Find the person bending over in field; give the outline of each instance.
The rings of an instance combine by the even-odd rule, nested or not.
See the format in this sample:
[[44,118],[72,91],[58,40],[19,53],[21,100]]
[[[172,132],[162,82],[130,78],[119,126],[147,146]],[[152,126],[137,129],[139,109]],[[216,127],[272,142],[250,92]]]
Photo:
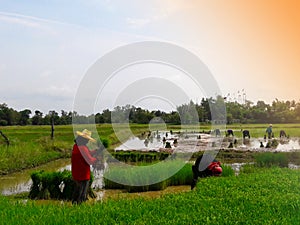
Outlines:
[[76,132],[77,136],[75,140],[75,143],[73,147],[71,161],[71,165],[72,175],[75,185],[75,186],[72,198],[72,204],[79,204],[87,200],[87,194],[89,186],[90,176],[90,165],[97,163],[97,158],[93,157],[96,153],[96,151],[90,151],[87,146],[88,141],[95,142],[97,141],[91,137],[91,131],[84,129],[82,132],[78,131]]
[[[192,167],[193,177],[193,179],[191,183],[191,191],[195,187],[197,183],[198,177],[202,178],[212,176],[219,176],[222,174],[222,170],[221,163],[215,159],[211,162],[209,164],[204,170],[201,170],[200,163],[202,159],[203,155],[201,155],[196,159],[195,163]],[[203,163],[205,163],[204,161]]]

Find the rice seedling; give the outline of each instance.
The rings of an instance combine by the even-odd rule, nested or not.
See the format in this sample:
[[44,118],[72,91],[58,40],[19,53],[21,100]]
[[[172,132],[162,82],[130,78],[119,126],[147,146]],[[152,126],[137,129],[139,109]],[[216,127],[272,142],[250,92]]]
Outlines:
[[[34,199],[56,199],[71,200],[74,189],[74,182],[70,171],[65,170],[61,172],[54,172],[36,171],[31,174],[32,184],[29,194],[29,198]],[[93,181],[93,176],[91,176],[88,193],[90,197],[95,197],[91,185]]]
[[182,193],[164,195],[160,198],[152,199],[137,198],[133,199],[120,199],[118,200],[110,199],[103,201],[87,203],[77,206],[73,206],[68,202],[60,202],[42,203],[29,200],[17,199],[0,196],[0,220],[2,224],[122,224],[299,224],[300,216],[299,212],[300,208],[300,193],[299,170],[293,170],[286,168],[273,167],[271,168],[261,168],[253,167],[253,173],[242,173],[238,176],[220,177],[211,177],[200,180],[195,190]]
[[266,152],[262,153],[259,153],[255,155],[256,165],[262,167],[280,166],[281,167],[288,167],[289,160],[288,155],[287,153],[281,152]]
[[[130,192],[137,192],[157,190],[164,190],[167,186],[184,185],[191,185],[192,177],[192,163],[187,163],[183,165],[181,161],[175,160],[171,160],[159,164],[152,168],[143,167],[126,169],[119,167],[114,167],[110,169],[104,174],[105,188],[112,189],[125,189]],[[223,171],[222,176],[226,177],[229,176],[234,176],[234,170],[229,166],[223,165]],[[121,178],[118,182],[114,181],[106,177]],[[151,182],[154,180],[160,180],[162,181],[152,184]],[[135,186],[129,184],[141,184]],[[175,171],[178,171],[173,174],[169,174]],[[181,169],[178,165],[182,165]]]

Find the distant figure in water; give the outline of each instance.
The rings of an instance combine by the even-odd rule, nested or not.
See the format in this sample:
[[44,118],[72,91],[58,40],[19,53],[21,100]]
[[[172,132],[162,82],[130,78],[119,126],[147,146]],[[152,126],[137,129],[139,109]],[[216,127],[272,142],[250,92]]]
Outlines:
[[220,129],[215,129],[214,132],[216,137],[220,137],[221,135]]
[[166,142],[165,148],[172,148],[170,142]]
[[175,147],[179,144],[178,143],[177,139],[174,139],[173,144]]
[[264,148],[264,146],[261,140],[260,144],[260,148]]
[[205,170],[201,171],[199,166],[203,156],[203,154],[196,159],[195,163],[192,167],[193,177],[193,179],[191,183],[191,191],[196,186],[198,178],[199,177],[203,178],[211,176],[219,176],[222,174],[222,170],[221,163],[218,161],[214,159],[206,168]]
[[242,131],[243,135],[243,139],[245,139],[247,136],[250,140],[250,134],[249,130],[244,130]]
[[287,136],[285,131],[284,130],[280,130],[280,138],[286,138]]
[[272,132],[273,134],[272,129],[272,124],[270,124],[268,128],[266,130],[267,136],[268,134],[268,139],[271,139],[272,137]]
[[228,129],[226,133],[226,137],[234,136],[233,130],[229,129]]
[[146,138],[144,142],[146,148],[147,147],[148,147],[149,142],[150,141]]

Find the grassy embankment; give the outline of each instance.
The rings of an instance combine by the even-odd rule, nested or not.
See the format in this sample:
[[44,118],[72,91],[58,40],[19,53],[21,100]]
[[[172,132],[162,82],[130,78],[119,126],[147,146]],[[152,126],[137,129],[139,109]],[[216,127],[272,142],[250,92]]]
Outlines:
[[79,206],[73,206],[68,202],[58,202],[50,204],[44,204],[30,200],[26,201],[15,198],[0,197],[0,219],[3,224],[123,224],[299,224],[300,218],[300,180],[299,170],[293,170],[285,168],[272,167],[267,169],[249,166],[242,171],[239,176],[221,177],[213,177],[202,179],[198,183],[197,187],[195,190],[182,193],[165,195],[159,198],[149,199],[150,198],[121,199],[117,200],[109,199],[102,202],[91,202],[83,204]]
[[[50,140],[50,126],[22,126],[0,127],[0,130],[10,139],[10,147],[6,147],[4,139],[0,136],[0,174],[6,174],[26,168],[34,167],[59,158],[70,157],[74,139],[73,133],[73,129],[71,125],[65,126],[55,126],[54,140]],[[119,143],[117,138],[111,125],[107,124],[97,125],[98,134],[102,138],[108,139],[110,143],[111,147],[113,147]],[[132,125],[131,129],[134,134],[138,134],[148,129],[148,125]]]

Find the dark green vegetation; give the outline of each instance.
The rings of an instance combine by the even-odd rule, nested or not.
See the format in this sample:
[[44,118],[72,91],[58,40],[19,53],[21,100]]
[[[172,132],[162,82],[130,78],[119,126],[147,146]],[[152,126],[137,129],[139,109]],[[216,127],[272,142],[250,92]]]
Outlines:
[[167,124],[189,124],[197,122],[211,122],[211,111],[217,109],[226,108],[227,116],[218,118],[219,119],[226,120],[228,124],[237,123],[300,123],[300,102],[292,101],[281,101],[277,99],[272,102],[272,104],[267,104],[263,101],[258,101],[255,105],[249,101],[244,104],[240,104],[236,102],[226,101],[221,96],[217,96],[216,99],[210,98],[203,98],[200,103],[190,102],[177,107],[177,110],[167,113],[159,110],[153,111],[146,110],[138,107],[127,105],[122,107],[118,106],[111,110],[107,109],[92,116],[85,116],[79,115],[75,112],[68,112],[61,110],[60,114],[54,111],[50,111],[45,115],[39,110],[32,111],[28,109],[17,111],[9,107],[4,103],[0,105],[0,126],[23,125],[49,125],[53,122],[56,125],[66,125],[72,123],[72,116],[76,116],[76,122],[85,124],[93,120],[97,123],[122,123],[126,122],[144,124],[148,124],[154,117],[161,117]]
[[[125,189],[129,192],[140,192],[147,191],[164,190],[167,186],[186,185],[190,185],[192,180],[192,163],[187,163],[181,168],[173,175],[169,177],[168,172],[172,171],[178,167],[178,163],[180,166],[180,162],[175,160],[174,161],[170,161],[164,162],[150,169],[145,167],[127,169],[123,170],[117,167],[115,167],[106,172],[106,176],[107,175],[115,174],[114,175],[122,177],[122,181],[125,183],[151,183],[151,179],[154,177],[158,177],[162,181],[154,184],[145,185],[141,186],[123,185],[117,182],[112,181],[104,178],[105,184],[105,188],[110,189]],[[229,166],[223,165],[223,177],[235,175],[233,169]],[[167,179],[163,179],[164,177],[168,177]]]
[[[74,183],[71,172],[66,170],[62,172],[53,172],[37,171],[31,174],[32,186],[29,194],[29,198],[34,199],[52,199],[71,200],[74,189]],[[91,185],[93,181],[93,176],[91,176],[89,190],[88,192],[90,197],[95,197],[91,188]],[[63,185],[63,188],[61,189],[60,185]]]
[[285,168],[272,167],[267,169],[252,167],[252,169],[241,171],[240,176],[218,177],[211,177],[200,180],[195,190],[188,192],[177,194],[170,194],[154,199],[148,199],[138,198],[134,199],[108,200],[101,202],[83,204],[79,206],[72,206],[69,202],[46,204],[42,204],[29,200],[26,202],[17,198],[0,197],[0,220],[2,224],[122,224],[299,224],[300,218],[300,177],[299,170],[292,170]]
[[128,163],[144,162],[148,162],[148,163],[157,161],[161,161],[169,157],[170,154],[169,153],[159,152],[153,151],[153,152],[133,151],[118,151],[114,152],[111,152],[111,156],[107,159],[108,162],[112,162],[116,160]]
[[270,153],[268,152],[258,153],[254,155],[257,166],[264,167],[270,167],[275,166],[284,167],[288,167],[289,162],[290,163],[293,163],[297,165],[300,165],[300,153],[299,151],[297,152],[286,152],[288,153],[282,152],[278,152]]

